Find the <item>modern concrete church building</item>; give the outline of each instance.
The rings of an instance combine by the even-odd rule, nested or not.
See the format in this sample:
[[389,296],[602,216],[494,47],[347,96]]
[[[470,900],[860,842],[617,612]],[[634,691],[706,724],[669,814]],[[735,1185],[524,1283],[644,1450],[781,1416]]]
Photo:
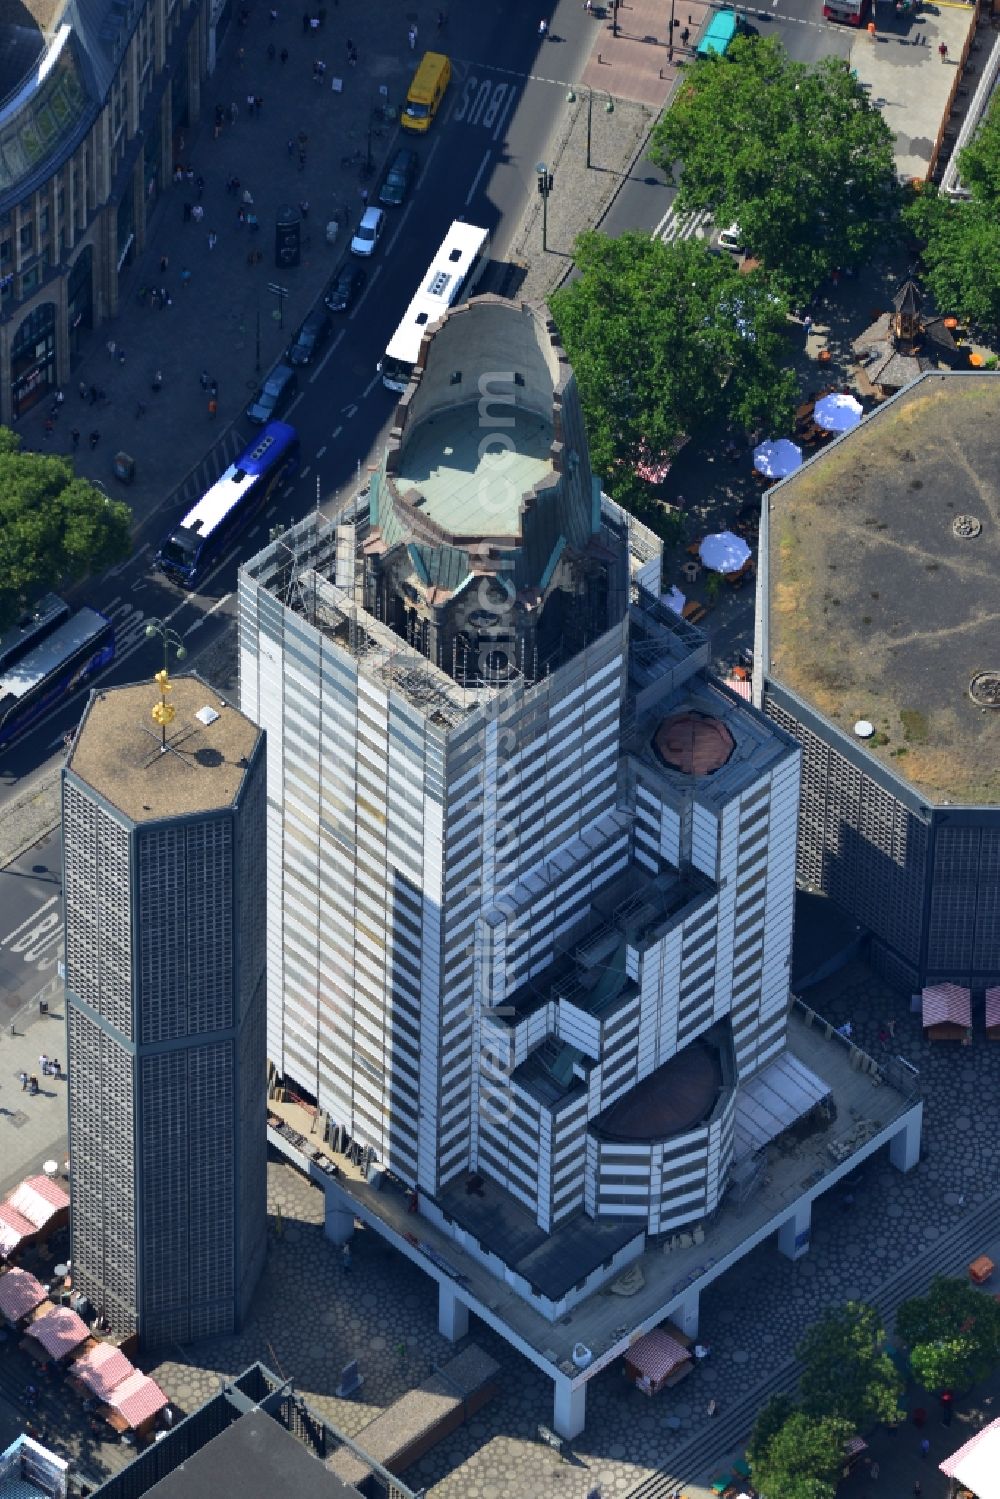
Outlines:
[[[628,1335],[671,1314],[696,1327],[698,1287],[779,1226],[790,1254],[808,1242],[808,1192],[760,1200],[712,1261],[679,1287],[662,1245],[702,1243],[735,1180],[749,1183],[771,1138],[830,1100],[831,1083],[812,1066],[818,1047],[839,1079],[847,1053],[796,1022],[790,1044],[788,974],[792,931],[800,752],[793,739],[709,675],[707,639],[660,604],[660,543],[607,498],[591,471],[575,379],[545,311],[485,296],[453,312],[425,337],[416,376],[399,404],[384,460],[364,497],[333,521],[311,516],[261,553],[240,575],[241,708],[268,736],[269,1057],[283,1081],[416,1197],[424,1258],[384,1223],[386,1197],[359,1187],[349,1203],[440,1281],[443,1328],[459,1333],[471,1308],[554,1377],[557,1428],[568,1435],[583,1426],[585,1381],[628,1343],[610,1323],[629,1318]],[[646,1290],[630,1304],[590,1294],[642,1259]]]

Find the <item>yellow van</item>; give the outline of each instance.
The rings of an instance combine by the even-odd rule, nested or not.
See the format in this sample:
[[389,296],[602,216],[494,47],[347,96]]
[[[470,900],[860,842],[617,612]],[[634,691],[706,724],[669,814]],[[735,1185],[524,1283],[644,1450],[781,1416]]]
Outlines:
[[428,51],[424,55],[411,84],[401,118],[402,127],[410,131],[422,133],[427,131],[438,110],[451,76],[451,66],[449,58],[442,54]]

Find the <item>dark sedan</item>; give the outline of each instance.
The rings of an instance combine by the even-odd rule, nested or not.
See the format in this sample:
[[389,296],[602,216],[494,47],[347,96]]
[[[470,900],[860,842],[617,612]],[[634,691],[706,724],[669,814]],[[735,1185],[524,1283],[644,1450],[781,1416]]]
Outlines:
[[284,363],[279,363],[268,375],[258,393],[246,410],[246,415],[251,422],[257,425],[262,425],[278,417],[290,402],[298,387],[298,376],[294,368]]
[[303,322],[288,350],[287,356],[291,364],[297,366],[308,365],[326,342],[331,330],[331,324],[326,312],[319,308],[310,313]]
[[398,206],[402,204],[408,193],[416,171],[418,159],[415,152],[406,148],[400,148],[390,164],[378,195],[379,202],[391,206]]
[[325,305],[329,311],[336,313],[348,311],[357,299],[366,282],[366,270],[357,264],[347,263],[341,269],[330,284],[324,298]]

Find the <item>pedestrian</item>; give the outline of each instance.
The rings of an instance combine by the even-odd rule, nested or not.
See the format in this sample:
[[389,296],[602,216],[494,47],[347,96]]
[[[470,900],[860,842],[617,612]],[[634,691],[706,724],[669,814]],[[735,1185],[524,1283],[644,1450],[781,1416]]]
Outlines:
[[928,1438],[924,1437],[920,1443],[920,1454],[922,1459],[926,1460],[930,1449],[930,1443]]
[[444,10],[439,10],[437,18],[437,28],[439,31],[444,29],[447,23],[447,12]]
[[29,1079],[29,1085],[28,1090],[29,1096],[36,1096],[39,1091],[39,1084],[36,1076],[32,1075]]
[[286,144],[288,157],[290,157],[295,153],[296,145],[294,138],[289,138]]
[[813,325],[813,320],[810,314],[808,312],[803,316],[802,325],[807,335],[808,335]]
[[690,37],[690,29],[685,25],[680,34],[680,38],[682,45],[687,45]]
[[308,11],[304,11],[302,19],[302,27],[303,33],[308,33],[310,29],[310,21],[311,19]]
[[246,216],[246,221],[247,225],[252,232],[259,230],[259,224],[257,216],[254,211],[249,211]]
[[276,23],[278,19],[278,13],[276,9],[272,7],[269,12],[269,20],[272,25]]
[[65,397],[61,388],[57,390],[55,398],[55,403],[57,407],[61,407],[64,403]]
[[873,19],[867,23],[867,32],[870,42],[875,43],[877,27]]
[[200,224],[203,220],[204,216],[204,209],[200,203],[195,203],[192,208],[192,218],[195,222]]
[[160,257],[160,270],[161,274],[165,274],[168,270],[169,260],[168,256],[165,254]]
[[49,1059],[46,1053],[41,1053],[38,1058],[40,1069],[43,1075],[47,1074]]
[[71,430],[70,433],[72,444],[74,450],[78,449],[81,434],[78,428],[74,426]]
[[870,1468],[870,1475],[873,1480],[878,1480],[880,1471],[880,1466],[877,1460],[871,1463]]
[[416,24],[411,24],[408,31],[408,42],[410,51],[413,52],[416,46],[418,34]]
[[242,69],[245,59],[245,48],[241,46],[237,51],[237,56],[238,66]]
[[948,52],[948,48],[946,43],[942,41],[938,47],[939,56],[942,62],[947,61]]
[[255,99],[254,94],[248,94],[246,101],[248,112],[252,117],[254,113]]
[[217,398],[218,394],[218,383],[216,379],[210,380],[208,389],[209,393],[212,398]]
[[347,1273],[351,1268],[352,1258],[351,1251],[349,1243],[345,1243],[342,1247],[341,1256],[343,1268]]
[[210,398],[208,402],[208,415],[210,420],[215,420],[217,416],[217,402],[215,398]]
[[[189,269],[185,267],[180,271],[180,277],[181,285],[185,287],[190,283],[191,277],[191,273]],[[164,301],[169,304],[170,300],[165,291],[162,294]]]
[[714,1417],[718,1411],[718,1405],[715,1398],[711,1398],[708,1403],[706,1412],[709,1417]]
[[18,1073],[18,1077],[21,1083],[22,1092],[27,1091],[29,1081],[28,1074],[23,1069]]
[[208,371],[203,369],[199,378],[201,387],[204,392],[208,389],[209,381]]
[[[261,114],[263,106],[263,98],[260,96],[256,96],[255,100],[256,112],[258,116]],[[323,64],[325,70],[325,63],[324,65]]]
[[246,210],[241,206],[238,210],[237,217],[239,225],[245,225],[246,219]]
[[359,190],[359,195],[360,195],[363,207],[367,207],[369,200],[369,190],[366,186],[362,186]]
[[107,343],[106,347],[110,358],[113,360],[116,352],[116,343],[114,339],[110,339]]
[[298,158],[299,171],[301,172],[305,169],[306,161],[306,154],[304,150],[300,150]]
[[125,350],[119,346],[118,355],[118,362],[120,366],[124,366],[126,359]]
[[544,38],[548,30],[548,21],[544,18],[540,20],[538,28],[538,34],[540,38]]
[[162,387],[163,379],[161,371],[157,370],[154,375],[152,382],[152,389],[154,393],[159,393]]
[[78,386],[78,390],[81,400],[86,400],[88,395],[88,388],[86,382],[81,380]]
[[229,110],[229,114],[230,122],[235,125],[238,120],[239,114],[238,106],[234,100],[230,105]]
[[205,183],[203,176],[199,175],[196,180],[197,196],[200,201],[203,198]]
[[307,219],[308,217],[310,205],[308,200],[300,200],[299,205],[300,213],[303,219]]
[[287,48],[282,48],[279,57],[282,64],[286,64],[289,56]]
[[242,194],[242,201],[245,206],[248,207],[252,206],[254,201],[253,196],[249,189],[245,189]]
[[95,450],[100,440],[100,434],[97,429],[93,429],[89,436],[89,442],[91,450]]
[[208,234],[207,239],[208,247],[210,251],[214,250],[217,243],[217,233],[210,231]]
[[919,1499],[919,1497],[922,1493],[922,1488],[921,1481],[918,1479],[914,1481],[913,1488],[913,1494]]

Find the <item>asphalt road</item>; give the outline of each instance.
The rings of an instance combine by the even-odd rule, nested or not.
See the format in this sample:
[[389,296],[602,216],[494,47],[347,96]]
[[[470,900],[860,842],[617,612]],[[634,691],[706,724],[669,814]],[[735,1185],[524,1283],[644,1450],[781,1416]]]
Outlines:
[[50,984],[58,984],[58,963],[62,955],[61,852],[61,828],[57,830],[19,859],[0,870],[0,1023],[6,1025]]

